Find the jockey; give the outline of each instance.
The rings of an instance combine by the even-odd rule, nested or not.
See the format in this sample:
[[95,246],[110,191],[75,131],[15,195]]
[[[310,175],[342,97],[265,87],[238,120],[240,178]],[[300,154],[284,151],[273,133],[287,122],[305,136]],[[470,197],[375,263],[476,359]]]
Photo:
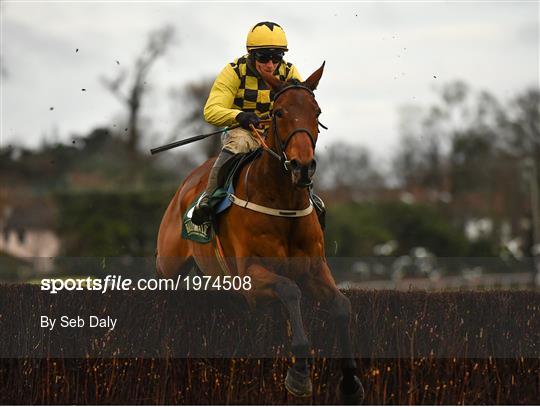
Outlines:
[[259,143],[250,134],[250,124],[260,128],[259,118],[271,111],[273,103],[273,96],[270,92],[270,88],[262,78],[260,72],[271,73],[282,81],[302,80],[295,66],[283,60],[284,53],[288,50],[285,33],[279,24],[269,22],[260,22],[250,29],[246,43],[248,53],[229,64],[220,72],[213,85],[204,109],[204,117],[207,122],[218,127],[239,124],[240,127],[227,131],[223,147],[211,170],[205,192],[195,208],[192,217],[192,223],[200,225],[210,220],[211,214],[209,199],[216,189],[220,186],[218,181],[221,168],[234,157],[238,154],[245,154],[260,147]]

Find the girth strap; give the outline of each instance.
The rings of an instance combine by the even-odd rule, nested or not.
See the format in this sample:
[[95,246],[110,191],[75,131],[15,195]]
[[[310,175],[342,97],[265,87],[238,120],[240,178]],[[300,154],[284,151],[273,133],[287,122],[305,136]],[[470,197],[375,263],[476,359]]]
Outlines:
[[228,198],[232,203],[242,207],[253,211],[262,213],[273,216],[284,217],[303,217],[309,215],[313,210],[313,206],[310,200],[308,207],[302,210],[273,209],[240,199],[233,194],[229,194]]

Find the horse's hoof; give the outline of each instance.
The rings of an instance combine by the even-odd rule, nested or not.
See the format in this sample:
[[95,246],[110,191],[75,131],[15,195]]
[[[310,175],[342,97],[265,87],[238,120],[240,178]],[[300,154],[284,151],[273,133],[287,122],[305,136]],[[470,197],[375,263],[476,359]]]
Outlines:
[[355,389],[350,392],[346,392],[343,385],[343,376],[340,380],[338,387],[341,399],[341,403],[344,405],[358,405],[362,403],[364,399],[365,394],[364,393],[364,389],[361,382],[359,378],[355,374],[354,379]]
[[285,386],[289,393],[297,397],[309,397],[312,393],[312,385],[309,373],[308,372],[304,373],[297,371],[295,368],[291,367],[288,370],[285,380]]

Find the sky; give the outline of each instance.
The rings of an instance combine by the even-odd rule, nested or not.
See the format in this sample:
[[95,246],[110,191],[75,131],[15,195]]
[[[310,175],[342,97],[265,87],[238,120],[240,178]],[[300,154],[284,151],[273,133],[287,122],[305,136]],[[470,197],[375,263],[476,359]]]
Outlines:
[[[164,58],[157,62],[149,76],[151,91],[142,108],[152,135],[145,143],[146,148],[170,141],[170,132],[177,120],[190,108],[172,102],[169,90],[203,78],[214,78],[225,65],[245,53],[245,38],[250,27],[260,21],[275,21],[284,28],[290,44],[286,60],[295,64],[305,78],[326,60],[326,66],[316,96],[323,113],[319,119],[330,128],[319,136],[318,148],[327,148],[331,143],[344,142],[365,146],[383,160],[399,148],[399,109],[410,104],[426,107],[436,100],[436,89],[453,80],[463,80],[476,91],[487,90],[504,102],[528,88],[539,86],[539,1],[479,2],[464,1],[366,2],[196,2],[82,2],[37,2],[3,1],[1,7],[1,58],[6,74],[1,77],[0,145],[13,144],[36,148],[46,136],[49,141],[70,141],[74,134],[82,135],[99,126],[108,126],[121,122],[123,107],[102,84],[100,77],[114,78],[119,70],[129,68],[145,45],[149,32],[170,23],[176,30],[176,41]],[[193,135],[178,133],[178,139]]]

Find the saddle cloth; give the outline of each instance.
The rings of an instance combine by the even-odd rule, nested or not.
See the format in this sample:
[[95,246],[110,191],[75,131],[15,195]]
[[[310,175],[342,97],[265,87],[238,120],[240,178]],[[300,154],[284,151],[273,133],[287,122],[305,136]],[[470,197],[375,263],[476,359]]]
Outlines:
[[[202,196],[202,192],[194,201],[184,215],[182,223],[182,238],[195,241],[199,243],[209,243],[213,238],[212,233],[214,229],[211,223],[205,223],[202,225],[195,225],[191,220],[191,218],[194,208]],[[232,201],[228,199],[229,194],[234,193],[234,189],[231,182],[227,190],[220,188],[213,194],[210,200],[214,215],[216,216],[224,211],[232,205]]]

